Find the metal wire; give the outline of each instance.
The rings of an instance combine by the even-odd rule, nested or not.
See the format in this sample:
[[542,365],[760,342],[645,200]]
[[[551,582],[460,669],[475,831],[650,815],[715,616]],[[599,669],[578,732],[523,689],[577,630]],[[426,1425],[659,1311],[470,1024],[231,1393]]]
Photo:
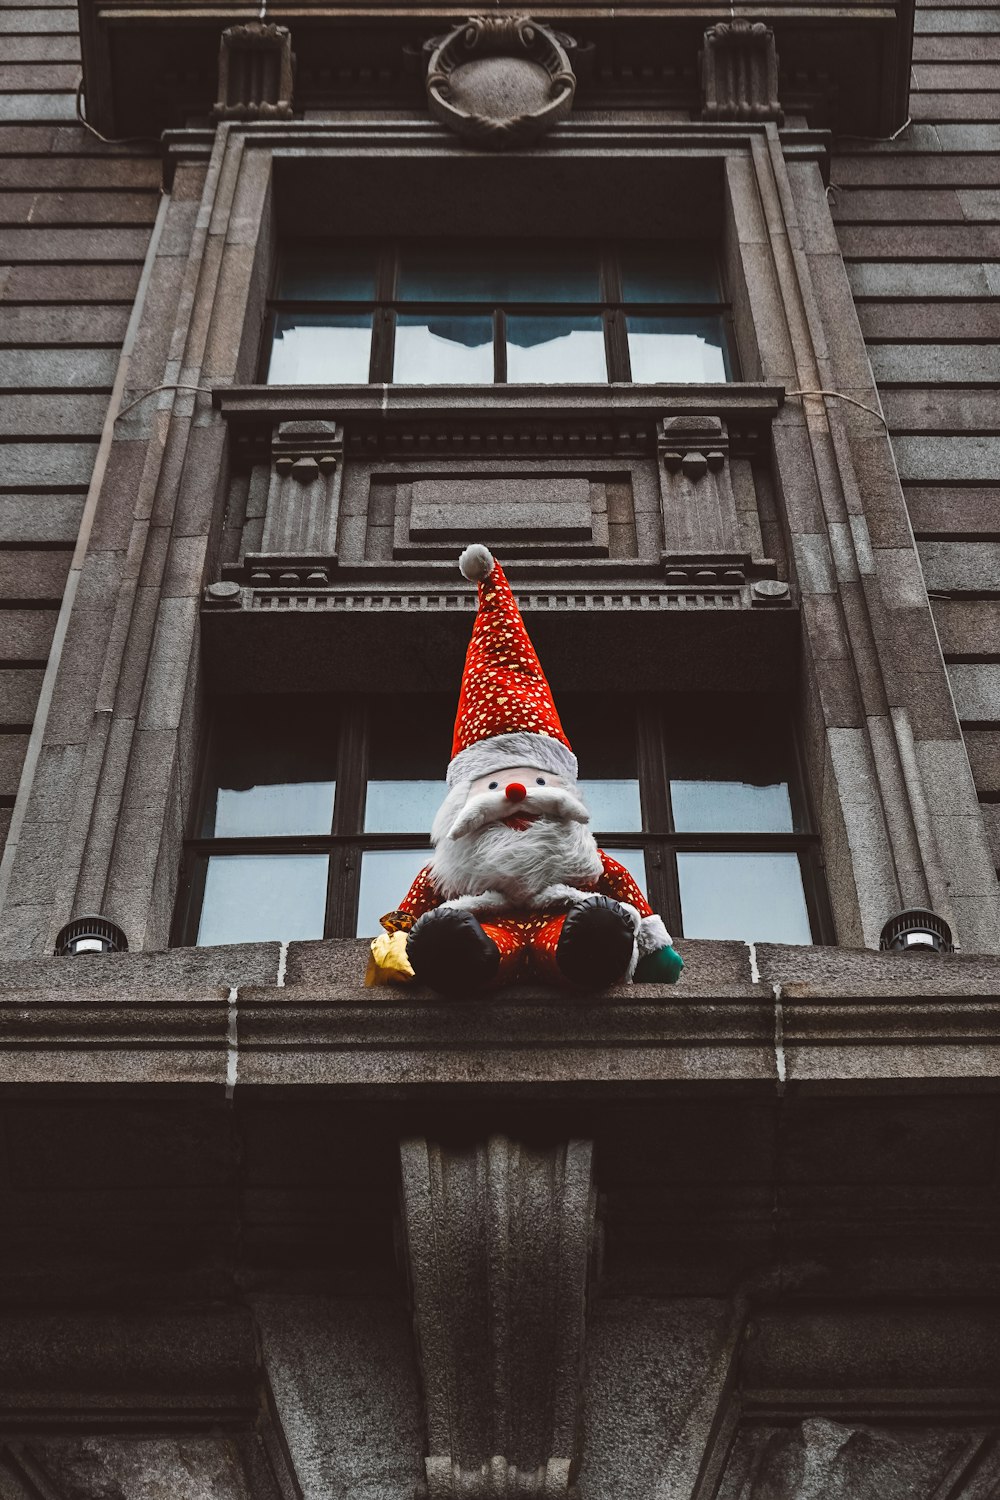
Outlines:
[[883,414],[877,409],[841,392],[825,389],[813,390],[789,390],[785,392],[786,398],[796,397],[804,399],[814,397],[838,399],[854,406],[874,416],[881,422],[888,434],[889,428]]

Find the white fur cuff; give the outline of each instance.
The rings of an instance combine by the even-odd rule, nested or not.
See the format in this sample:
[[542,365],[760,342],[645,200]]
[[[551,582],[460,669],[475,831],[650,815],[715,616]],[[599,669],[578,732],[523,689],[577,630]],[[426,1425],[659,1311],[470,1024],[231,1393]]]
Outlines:
[[488,911],[510,906],[509,899],[496,891],[487,891],[476,895],[464,895],[444,901],[441,907],[451,910]]
[[660,916],[654,914],[641,920],[638,932],[638,948],[641,956],[658,950],[671,944],[672,940]]
[[582,905],[593,897],[594,891],[587,891],[562,883],[556,883],[545,888],[532,899],[532,909],[539,911],[557,910],[562,908],[571,909]]

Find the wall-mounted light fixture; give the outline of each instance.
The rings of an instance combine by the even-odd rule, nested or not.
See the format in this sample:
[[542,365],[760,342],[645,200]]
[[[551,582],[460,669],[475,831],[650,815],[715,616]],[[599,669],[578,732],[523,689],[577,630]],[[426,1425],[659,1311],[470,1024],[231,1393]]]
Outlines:
[[56,939],[55,952],[57,956],[72,956],[91,953],[103,954],[128,951],[128,943],[125,933],[118,925],[99,915],[85,915],[74,919],[63,926]]
[[918,908],[911,908],[898,913],[885,923],[880,936],[880,950],[896,952],[925,952],[950,953],[955,951],[951,930],[947,922],[932,911]]

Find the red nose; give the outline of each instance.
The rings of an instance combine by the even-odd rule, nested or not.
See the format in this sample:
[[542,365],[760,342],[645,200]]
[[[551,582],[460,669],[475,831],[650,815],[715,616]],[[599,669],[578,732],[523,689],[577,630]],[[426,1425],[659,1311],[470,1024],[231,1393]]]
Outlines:
[[505,791],[505,795],[507,799],[513,802],[518,802],[524,799],[526,795],[526,789],[524,785],[517,782],[507,784]]

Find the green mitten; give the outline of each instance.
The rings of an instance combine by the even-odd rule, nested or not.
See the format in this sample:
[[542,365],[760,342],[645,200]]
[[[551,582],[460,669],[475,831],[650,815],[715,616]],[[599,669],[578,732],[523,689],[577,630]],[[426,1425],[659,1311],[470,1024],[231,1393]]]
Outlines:
[[672,946],[666,946],[644,955],[639,961],[633,977],[636,983],[669,984],[676,983],[684,966],[680,956]]

